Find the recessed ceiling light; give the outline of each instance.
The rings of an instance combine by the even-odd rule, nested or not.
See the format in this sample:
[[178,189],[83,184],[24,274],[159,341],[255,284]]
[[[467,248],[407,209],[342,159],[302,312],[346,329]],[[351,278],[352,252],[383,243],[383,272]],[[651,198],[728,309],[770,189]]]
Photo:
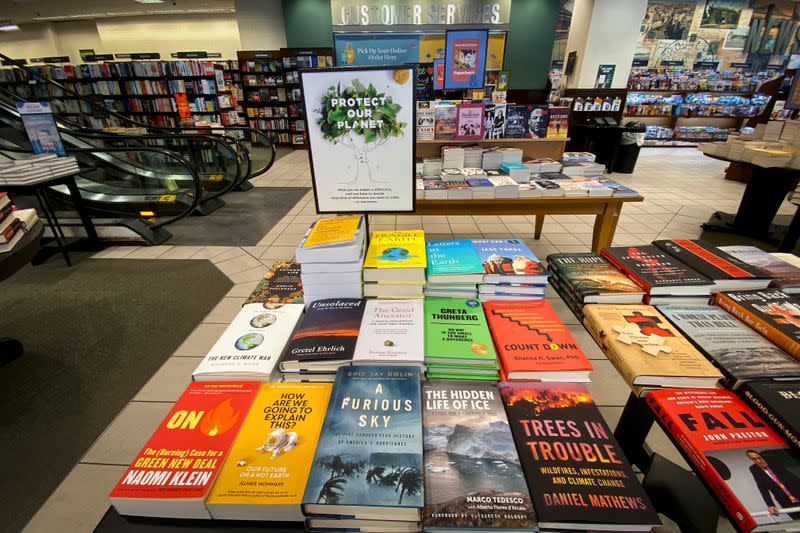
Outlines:
[[134,0],[135,2],[143,4],[154,4],[163,3],[163,0]]
[[0,31],[15,31],[20,29],[17,25],[9,21],[0,21]]

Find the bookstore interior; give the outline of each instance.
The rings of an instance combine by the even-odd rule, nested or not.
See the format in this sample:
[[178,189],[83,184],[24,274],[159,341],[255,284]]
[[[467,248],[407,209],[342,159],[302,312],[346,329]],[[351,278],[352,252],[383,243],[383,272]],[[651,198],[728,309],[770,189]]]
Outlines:
[[723,532],[800,531],[800,3],[795,0],[227,0],[76,0],[9,0],[0,16],[0,409],[4,422],[0,500],[5,532],[261,531],[346,533]]

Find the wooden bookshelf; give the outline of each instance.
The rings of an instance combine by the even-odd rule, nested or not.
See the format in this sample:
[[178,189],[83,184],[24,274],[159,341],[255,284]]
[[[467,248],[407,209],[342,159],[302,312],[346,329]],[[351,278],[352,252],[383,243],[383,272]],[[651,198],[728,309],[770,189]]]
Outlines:
[[307,129],[307,124],[302,103],[302,90],[299,75],[299,69],[309,69],[333,67],[333,48],[281,48],[283,58],[284,74],[284,84],[288,106],[288,113],[291,144],[299,147],[306,146],[308,142]]
[[502,138],[498,139],[464,140],[420,140],[416,142],[416,157],[436,157],[441,155],[441,147],[452,145],[477,145],[488,148],[493,146],[521,148],[523,152],[523,159],[548,158],[558,160],[562,158],[568,138],[545,138],[541,139],[525,138]]

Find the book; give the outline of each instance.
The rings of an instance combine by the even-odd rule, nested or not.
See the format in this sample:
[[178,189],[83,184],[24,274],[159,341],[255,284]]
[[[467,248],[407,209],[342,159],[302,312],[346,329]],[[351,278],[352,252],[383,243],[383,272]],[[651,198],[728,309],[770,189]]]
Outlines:
[[436,284],[440,283],[449,284],[456,283],[475,284],[482,282],[484,272],[482,263],[479,258],[471,240],[467,239],[456,239],[452,240],[444,240],[430,241],[426,242],[427,262],[426,272],[428,284]]
[[[365,236],[363,216],[359,216],[359,224],[354,237],[343,241],[308,247],[304,245],[318,223],[330,219],[321,219],[313,223],[295,250],[295,260],[302,265],[312,263],[349,263],[361,261],[365,242]],[[317,235],[321,236],[325,234],[321,232]],[[326,238],[337,238],[330,236]]]
[[800,378],[800,363],[749,328],[730,314],[717,306],[701,305],[663,305],[656,308],[713,363],[719,368],[726,377],[726,385],[734,390],[747,381],[763,379]]
[[477,381],[439,380],[426,382],[422,387],[425,479],[425,501],[423,517],[425,531],[536,531],[536,517],[499,392],[493,384]]
[[700,274],[669,254],[652,245],[613,247],[602,249],[600,254],[629,277],[649,295],[694,296],[708,296],[714,286],[711,280]]
[[719,249],[748,264],[756,267],[773,279],[768,287],[779,289],[788,294],[795,294],[800,293],[800,268],[754,246],[740,245],[718,247]]
[[714,388],[722,375],[694,346],[652,306],[644,305],[590,304],[583,307],[584,325],[626,382],[632,387],[677,387]]
[[363,294],[365,298],[412,299],[424,297],[424,282],[372,282],[368,281],[363,283]]
[[435,114],[435,139],[440,140],[447,140],[454,139],[456,134],[457,121],[456,106],[454,105],[438,105],[434,108]]
[[424,309],[422,300],[370,300],[366,303],[352,362],[353,364],[384,365],[413,365],[422,366],[424,359]]
[[579,301],[583,303],[640,303],[644,294],[642,289],[616,268],[602,256],[596,253],[555,253],[547,256],[548,268],[552,274],[550,281],[557,277],[559,282]]
[[209,351],[193,373],[194,381],[222,379],[227,380],[246,380],[269,381],[285,346],[303,312],[303,304],[277,304],[265,309],[264,305],[259,303],[245,304],[228,327]]
[[507,380],[530,380],[553,381],[588,382],[592,365],[547,300],[523,300],[518,302],[510,301],[495,301],[483,303],[489,328],[498,354],[498,359]]
[[496,365],[496,355],[483,310],[479,301],[475,299],[433,298],[426,298],[424,302],[425,318],[425,362],[457,363],[461,365]]
[[364,263],[364,281],[421,282],[425,281],[426,256],[424,234],[424,230],[399,230],[395,231],[375,231],[371,237]]
[[460,103],[456,105],[456,111],[457,115],[455,139],[462,140],[478,140],[483,138],[484,132],[484,104],[480,103]]
[[255,303],[261,303],[266,309],[283,303],[303,303],[303,295],[300,264],[290,261],[277,261],[269,269],[245,301],[245,305]]
[[416,136],[417,140],[434,140],[435,136],[435,109],[430,107],[430,102],[417,102],[416,119]]
[[549,120],[549,107],[546,105],[526,105],[526,128],[525,137],[530,138],[544,138],[547,136],[547,132]]
[[648,531],[660,521],[653,507],[589,392],[581,383],[501,382],[498,386],[505,408],[541,529],[570,530],[601,530]]
[[546,284],[548,274],[541,262],[522,240],[516,239],[474,239],[473,244],[484,269],[484,283],[512,282],[517,283]]
[[800,501],[800,480],[793,472],[800,468],[800,461],[796,452],[788,447],[785,442],[763,419],[731,391],[718,390],[666,390],[650,392],[645,400],[665,430],[682,450],[696,472],[705,479],[707,488],[714,492],[738,531],[767,531],[796,527],[798,523],[795,512],[792,517],[781,509],[797,508]]
[[800,447],[800,413],[797,403],[800,398],[800,381],[760,381],[754,380],[743,385],[739,391],[740,396],[756,411],[790,444],[795,447]]
[[414,367],[382,366],[341,367],[337,373],[304,496],[302,510],[307,517],[317,515],[365,520],[420,521],[424,495],[422,453],[422,436],[420,370]]
[[209,512],[214,519],[289,521],[303,521],[300,505],[332,387],[327,383],[265,383],[261,387],[224,462],[206,502]]
[[695,271],[713,281],[716,290],[745,290],[766,288],[770,283],[770,278],[763,272],[757,268],[753,267],[716,247],[701,240],[674,239],[672,240],[659,240],[653,241],[653,245],[678,259]]
[[[494,139],[503,138],[506,121],[506,111],[507,105],[502,103],[497,103],[486,107],[485,118],[485,131],[484,136],[488,139]],[[484,168],[492,168],[490,167],[484,166]]]
[[110,502],[121,515],[173,518],[211,518],[204,501],[216,478],[243,421],[261,385],[256,382],[205,382],[190,384],[173,406],[132,462],[109,495]]
[[800,301],[776,289],[767,289],[759,291],[732,291],[720,292],[715,295],[715,303],[755,330],[776,345],[796,358],[800,360]]
[[551,107],[549,110],[547,133],[547,138],[567,138],[568,134],[569,120],[570,111],[568,107]]
[[335,298],[314,301],[308,307],[302,321],[291,337],[280,363],[281,372],[315,371],[333,374],[339,366],[349,365],[354,353],[365,305],[365,299],[345,298]]
[[303,240],[301,244],[302,248],[311,248],[321,246],[339,245],[346,243],[355,243],[358,230],[362,221],[362,215],[350,215],[352,216],[333,217],[320,219],[314,222],[309,233]]
[[506,116],[505,125],[503,133],[503,138],[524,138],[527,131],[526,115],[527,111],[527,106],[523,104],[508,104],[506,107]]

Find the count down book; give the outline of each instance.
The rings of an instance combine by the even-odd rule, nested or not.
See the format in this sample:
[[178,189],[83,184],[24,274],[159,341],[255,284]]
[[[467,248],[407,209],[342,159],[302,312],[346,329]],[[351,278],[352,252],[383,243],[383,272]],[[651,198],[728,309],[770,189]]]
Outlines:
[[121,515],[175,518],[211,518],[204,501],[218,474],[241,425],[261,385],[256,382],[202,382],[189,385],[125,472],[109,496],[111,503]]
[[755,381],[745,384],[740,390],[740,395],[755,410],[761,413],[762,417],[780,434],[791,444],[795,447],[800,447],[800,381]]
[[619,531],[648,531],[661,522],[590,394],[582,383],[502,382],[498,384],[541,529],[570,530],[605,529]]
[[601,254],[629,277],[647,293],[652,296],[656,295],[681,296],[707,296],[714,286],[711,280],[700,274],[669,254],[652,245],[643,246],[613,247],[602,249]]

